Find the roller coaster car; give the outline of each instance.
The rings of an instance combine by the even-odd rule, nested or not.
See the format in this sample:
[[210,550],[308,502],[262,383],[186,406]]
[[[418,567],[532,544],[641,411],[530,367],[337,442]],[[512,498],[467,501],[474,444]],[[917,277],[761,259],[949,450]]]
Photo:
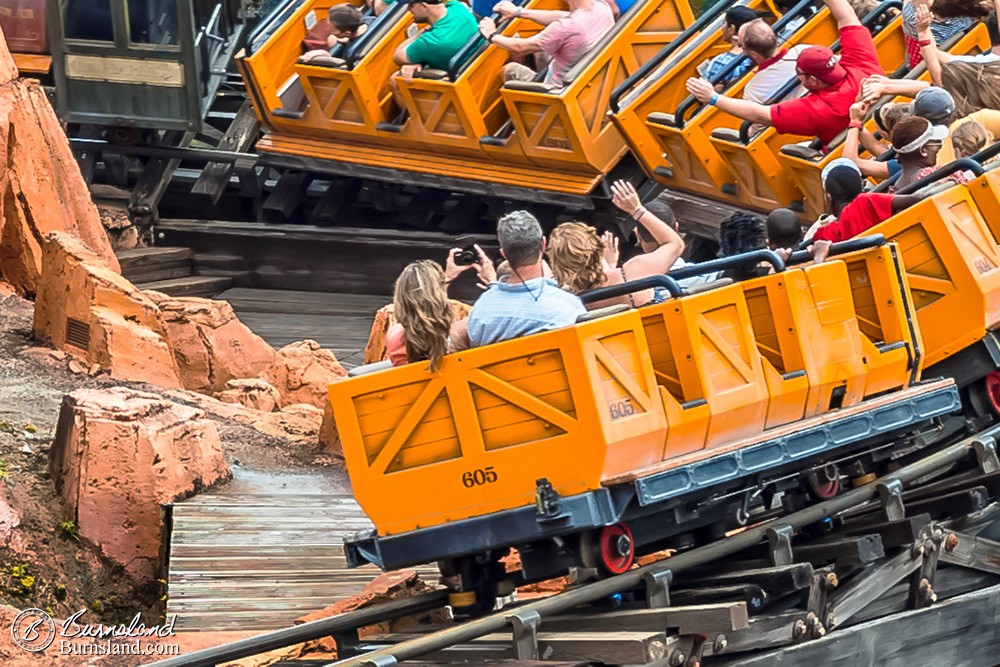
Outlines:
[[[626,138],[632,151],[649,175],[674,189],[734,203],[739,202],[728,185],[736,182],[729,166],[710,141],[710,135],[716,129],[733,126],[736,120],[712,107],[701,108],[688,120],[687,115],[698,107],[697,102],[686,94],[685,82],[709,53],[695,52],[681,62],[671,57],[655,69],[630,78],[612,97],[612,117]],[[812,0],[803,0],[772,25],[779,33],[805,20],[786,40],[785,45],[831,43],[837,38],[836,26],[825,6],[815,14]],[[752,76],[751,72],[725,91],[729,96],[739,96]],[[701,44],[714,44],[721,36],[721,13],[718,25]]]
[[[966,186],[946,181],[938,184],[923,201],[868,231],[897,243],[907,283],[912,293],[923,344],[923,366],[932,373],[953,377],[961,387],[979,382],[1000,366],[1000,346],[993,332],[1000,324],[1000,247],[998,243],[997,214],[1000,201],[1000,177],[995,169],[984,171],[978,167],[979,176]],[[991,149],[993,153],[1000,152],[998,144]],[[995,411],[1000,414],[1000,403]]]
[[[526,580],[552,577],[575,565],[616,573],[628,568],[637,554],[658,550],[683,533],[726,530],[745,524],[754,489],[774,486],[783,474],[792,488],[816,475],[796,476],[802,469],[825,470],[857,451],[871,452],[926,420],[961,407],[952,382],[919,383],[921,344],[896,247],[876,238],[834,247],[847,254],[823,264],[787,268],[768,250],[710,263],[709,269],[770,260],[776,273],[684,296],[671,278],[655,277],[585,295],[592,302],[660,281],[677,295],[666,302],[601,317],[593,312],[575,326],[445,356],[440,371],[430,375],[422,363],[361,375],[330,386],[329,393],[355,495],[377,530],[345,545],[350,566],[370,562],[387,569],[436,560],[488,609],[503,575],[496,561],[515,545],[519,550]],[[840,478],[835,470],[812,493],[833,495]],[[455,604],[472,604],[468,595]]]
[[[670,188],[762,211],[801,202],[803,198],[791,171],[783,170],[778,158],[780,149],[788,143],[809,138],[780,135],[771,127],[754,134],[750,124],[711,107],[701,109],[688,121],[687,114],[696,107],[696,102],[683,96],[683,78],[675,79],[672,74],[641,85],[626,98],[613,116],[648,174]],[[862,21],[872,30],[880,64],[891,73],[905,57],[900,17],[894,15],[902,3],[891,0],[883,3]],[[787,40],[787,44],[832,44],[836,51],[839,47],[837,28],[827,9],[823,8],[809,19]],[[777,29],[783,28],[789,19],[800,19],[810,8],[811,2],[804,2],[789,11],[787,18],[775,25]],[[798,83],[793,79],[769,102],[774,103],[790,95]],[[730,95],[740,95],[752,75],[748,75],[726,92]],[[809,208],[808,216],[820,213]],[[671,115],[664,109],[677,109]]]
[[[798,190],[802,193],[805,206],[805,218],[814,219],[824,210],[825,206],[821,177],[822,169],[833,160],[843,156],[844,132],[829,144],[825,153],[820,150],[816,142],[811,146],[793,144],[783,146],[779,152],[777,157],[781,170],[791,176]],[[956,35],[941,46],[943,50],[955,55],[964,55],[984,52],[990,50],[990,39],[986,26],[980,23],[965,32]],[[930,81],[925,64],[921,64],[903,78]],[[871,116],[866,123],[867,129],[873,133],[878,129]],[[910,98],[896,97],[893,102],[909,102]]]
[[[694,21],[689,4],[680,0],[649,0],[637,3],[616,22],[611,32],[566,75],[566,86],[555,91],[541,82],[501,84],[501,70],[509,54],[476,35],[452,61],[448,71],[425,71],[411,82],[396,80],[401,109],[392,95],[389,78],[397,69],[391,58],[411,22],[410,14],[385,18],[385,27],[362,36],[331,68],[295,63],[304,14],[324,5],[307,1],[262,47],[242,58],[242,68],[262,120],[270,130],[257,146],[269,164],[477,194],[591,208],[590,193],[626,152],[625,142],[604,113],[611,90]],[[305,106],[288,111],[281,102],[280,92],[296,75],[304,90]],[[540,27],[517,17],[499,28],[506,34],[530,35]],[[557,0],[532,0],[525,6],[550,9],[563,7]],[[681,37],[690,39],[696,32],[687,30]]]
[[234,52],[241,42],[244,28],[236,0],[48,0],[46,15],[59,114],[65,122],[96,126],[198,132],[204,129],[205,118]]

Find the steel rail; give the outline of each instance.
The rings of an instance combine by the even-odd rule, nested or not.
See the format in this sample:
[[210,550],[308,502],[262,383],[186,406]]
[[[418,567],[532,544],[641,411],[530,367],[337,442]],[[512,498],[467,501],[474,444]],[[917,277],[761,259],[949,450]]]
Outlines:
[[799,528],[871,501],[876,497],[878,485],[898,481],[902,483],[911,482],[940,468],[958,462],[973,450],[975,441],[992,439],[1000,435],[1000,426],[995,426],[916,462],[842,495],[786,516],[777,518],[728,538],[613,577],[503,612],[499,612],[356,657],[329,663],[324,667],[387,667],[456,645],[510,629],[516,618],[526,618],[535,614],[541,617],[543,627],[545,616],[561,613],[579,605],[596,602],[621,591],[641,587],[646,577],[670,572],[674,574],[731,555],[760,543],[773,526],[789,526]]
[[258,158],[258,154],[212,149],[167,146],[133,145],[123,145],[110,143],[106,141],[94,139],[71,138],[70,142],[72,149],[80,151],[95,151],[128,155],[207,162],[236,163],[246,161],[255,162]]
[[334,616],[225,644],[196,651],[186,655],[174,657],[152,663],[158,667],[208,667],[326,637],[336,633],[356,630],[361,627],[438,609],[446,604],[448,594],[447,590],[440,590]]
[[[366,654],[330,664],[340,667],[348,665],[388,665],[503,630],[510,625],[513,615],[535,612],[541,615],[559,613],[576,606],[602,599],[617,592],[640,587],[648,576],[680,572],[735,553],[759,543],[771,527],[788,525],[797,528],[862,505],[876,497],[878,484],[894,481],[910,482],[958,461],[972,452],[977,441],[988,441],[1000,437],[1000,426],[994,426],[868,484],[830,500],[783,517],[779,517],[737,535],[622,574],[510,610],[501,612]],[[439,608],[447,602],[447,591],[442,590],[335,616],[151,663],[151,667],[208,667],[374,624]]]

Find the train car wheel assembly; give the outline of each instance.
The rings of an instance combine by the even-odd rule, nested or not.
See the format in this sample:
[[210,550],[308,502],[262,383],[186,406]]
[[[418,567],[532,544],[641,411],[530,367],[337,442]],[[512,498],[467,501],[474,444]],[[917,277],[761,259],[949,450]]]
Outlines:
[[808,488],[812,495],[821,500],[827,500],[836,496],[840,490],[840,474],[836,465],[831,463],[817,470],[814,470],[808,474],[807,479]]
[[988,374],[984,380],[986,397],[988,398],[989,404],[993,411],[994,415],[1000,415],[1000,372],[994,371]]
[[583,564],[587,567],[593,567],[609,574],[616,575],[627,571],[632,565],[635,559],[635,541],[629,527],[623,523],[618,523],[581,534],[580,553]]

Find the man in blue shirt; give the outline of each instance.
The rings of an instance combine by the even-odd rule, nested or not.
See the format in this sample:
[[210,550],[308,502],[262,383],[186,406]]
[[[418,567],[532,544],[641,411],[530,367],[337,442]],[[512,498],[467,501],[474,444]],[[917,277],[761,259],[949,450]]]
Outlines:
[[477,300],[468,318],[468,337],[473,347],[489,344],[572,325],[587,310],[579,297],[559,288],[555,281],[544,277],[542,262],[545,246],[545,240],[538,222],[528,211],[515,211],[504,216],[498,221],[497,232],[501,252],[509,264],[510,274],[496,282]]

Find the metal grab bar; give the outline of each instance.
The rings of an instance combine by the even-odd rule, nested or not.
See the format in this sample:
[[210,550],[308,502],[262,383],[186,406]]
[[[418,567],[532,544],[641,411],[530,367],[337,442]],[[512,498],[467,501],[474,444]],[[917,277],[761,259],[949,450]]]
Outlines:
[[635,292],[660,287],[667,289],[671,296],[678,297],[683,294],[683,290],[676,281],[670,275],[653,275],[616,285],[594,289],[579,295],[583,303],[591,303],[607,299],[623,296]]
[[924,187],[958,171],[968,170],[973,172],[976,177],[981,176],[985,171],[983,167],[979,162],[972,158],[960,158],[909,184],[899,189],[894,193],[900,195],[911,194]]
[[383,37],[389,26],[394,25],[408,9],[409,5],[403,2],[394,2],[391,7],[376,18],[365,33],[349,44],[344,56],[347,63],[348,68],[352,68],[366,54],[366,47],[370,46],[373,41],[377,42]]
[[[871,248],[883,246],[886,242],[885,237],[881,234],[877,234],[871,236],[855,238],[832,244],[828,253],[828,257]],[[786,266],[790,266],[807,262],[813,259],[812,253],[807,250],[797,250],[791,254],[786,262]]]
[[303,0],[286,0],[277,6],[255,27],[246,40],[248,54],[253,54],[271,35],[276,27],[282,25],[298,8]]
[[[816,6],[816,0],[802,0],[783,15],[771,26],[777,34],[792,21],[808,10]],[[700,104],[694,96],[690,95],[679,104],[674,114],[675,126],[682,130],[686,123],[684,117],[687,112]],[[743,55],[725,67],[716,77],[709,79],[710,83],[716,84],[727,80],[729,76],[749,58]]]
[[610,109],[616,113],[621,110],[619,104],[621,97],[639,81],[645,77],[668,58],[694,35],[702,30],[718,18],[733,5],[728,4],[722,0],[718,0],[715,5],[687,28],[674,40],[638,69],[621,84],[612,91],[609,101]]
[[770,263],[776,272],[785,271],[785,263],[774,251],[766,249],[759,249],[753,251],[688,265],[668,273],[669,277],[680,280],[692,277],[725,270],[748,264],[754,264],[765,262]]
[[[461,66],[467,62],[471,62],[473,53],[477,49],[487,43],[485,38],[478,30],[449,61],[447,73],[449,80],[454,82],[458,76]],[[494,12],[491,16],[497,26],[497,33],[501,32],[517,17],[513,17],[502,24],[497,23],[501,18],[500,14]],[[515,0],[514,4],[521,7],[529,0]]]

